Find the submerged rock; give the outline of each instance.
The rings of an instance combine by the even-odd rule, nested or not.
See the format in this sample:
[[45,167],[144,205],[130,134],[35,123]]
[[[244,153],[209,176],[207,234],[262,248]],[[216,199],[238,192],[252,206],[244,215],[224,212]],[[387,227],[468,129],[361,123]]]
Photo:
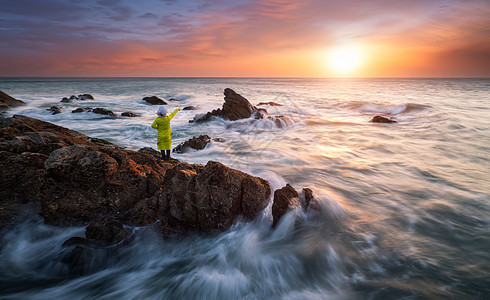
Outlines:
[[78,108],[72,111],[72,113],[90,112],[94,109],[90,107],[80,108],[82,107]]
[[95,108],[91,111],[94,113],[105,115],[106,115],[113,117],[117,115],[113,112],[107,109],[103,108]]
[[120,116],[129,117],[137,117],[138,115],[131,112],[124,112],[120,114],[122,115]]
[[260,119],[264,118],[264,114],[265,110],[261,109],[260,110],[255,107],[245,98],[231,89],[227,87],[224,91],[224,98],[225,102],[221,109],[216,109],[212,111],[202,115],[196,115],[192,122],[201,122],[206,121],[213,117],[221,117],[233,121],[250,117],[254,114],[255,118]]
[[78,95],[78,99],[81,100],[94,100],[94,97],[90,94],[80,94],[82,95]]
[[8,110],[9,108],[14,107],[25,105],[25,104],[23,101],[19,100],[16,99],[7,94],[2,91],[0,91],[0,114],[1,114]]
[[198,109],[194,106],[187,106],[182,109],[183,110],[194,110]]
[[61,101],[59,102],[66,103],[71,103],[72,101],[73,100],[66,97],[63,97]]
[[163,100],[156,96],[151,96],[149,97],[144,97],[143,100],[148,103],[152,105],[166,105],[167,103]]
[[61,111],[63,111],[61,107],[57,106],[52,106],[48,109],[47,110],[52,112],[52,115],[58,114],[63,112]]
[[191,148],[196,150],[200,150],[204,149],[207,144],[213,139],[207,135],[201,135],[198,137],[194,137],[180,144],[173,149],[173,152],[181,153],[185,152],[188,148]]
[[299,205],[299,196],[297,192],[291,185],[287,184],[284,188],[279,189],[274,192],[274,200],[272,208],[273,222],[272,226],[275,227],[278,223],[281,217],[290,209]]
[[270,101],[272,102],[261,102],[256,105],[259,106],[266,105],[273,106],[284,106],[281,104],[277,103]]
[[380,116],[376,116],[372,118],[370,122],[377,123],[397,123],[397,121],[395,120],[389,119],[385,117]]

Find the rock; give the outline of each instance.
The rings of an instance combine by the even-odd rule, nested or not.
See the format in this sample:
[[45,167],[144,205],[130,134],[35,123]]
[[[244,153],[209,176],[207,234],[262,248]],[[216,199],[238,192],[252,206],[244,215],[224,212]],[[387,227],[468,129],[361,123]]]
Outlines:
[[227,167],[217,162],[210,161],[204,166],[181,163],[167,171],[162,189],[152,197],[140,202],[131,213],[132,222],[137,226],[153,224],[158,219],[163,236],[169,236],[180,233],[195,232],[210,232],[216,230],[227,230],[238,217],[247,220],[252,220],[267,206],[270,190],[269,184],[264,180]]
[[47,110],[52,112],[52,115],[58,114],[62,112],[62,108],[58,106],[52,106],[48,109]]
[[122,115],[120,116],[129,117],[135,117],[139,116],[131,112],[124,112],[120,114]]
[[194,137],[180,144],[173,149],[173,152],[181,153],[185,152],[188,148],[191,148],[196,150],[200,150],[204,149],[206,145],[210,142],[211,142],[211,138],[207,135],[202,135],[198,137]]
[[158,97],[156,96],[152,96],[150,97],[144,97],[143,100],[150,104],[155,105],[166,105],[167,103]]
[[82,95],[78,95],[78,99],[81,100],[95,100],[93,96],[90,94],[80,94]]
[[264,114],[265,110],[260,110],[255,107],[245,98],[231,89],[227,87],[224,91],[224,98],[225,102],[221,109],[216,109],[212,111],[205,114],[195,116],[192,122],[201,122],[206,121],[213,117],[222,117],[222,118],[234,121],[240,119],[248,118],[254,115],[256,119],[260,119],[264,118]]
[[129,235],[130,230],[126,229],[121,221],[114,217],[109,217],[101,220],[91,222],[87,227],[85,234],[88,242],[92,241],[98,243],[109,244],[107,245],[118,243]]
[[91,111],[94,113],[105,115],[107,115],[113,117],[117,115],[113,112],[104,108],[96,108]]
[[302,193],[302,194],[304,201],[304,206],[306,209],[309,208],[310,204],[313,199],[313,191],[309,188],[303,188]]
[[293,120],[286,116],[280,115],[278,116],[267,116],[267,119],[272,120],[278,128],[282,128],[286,127],[291,126],[294,124]]
[[0,91],[0,114],[3,113],[9,109],[9,108],[14,107],[20,106],[26,104],[24,102],[16,99],[10,96],[2,91]]
[[66,103],[71,103],[72,101],[72,100],[66,97],[63,97],[61,101],[59,102]]
[[261,102],[256,105],[259,106],[264,105],[275,106],[284,106],[281,104],[277,103],[270,101],[272,102]]
[[72,95],[68,98],[71,100],[78,100],[78,97],[74,95]]
[[87,107],[83,108],[79,107],[81,108],[78,108],[72,111],[72,113],[78,113],[85,112],[89,112],[93,110],[91,107]]
[[184,110],[194,110],[198,109],[194,106],[187,106],[182,109]]
[[274,192],[274,200],[272,208],[273,222],[272,226],[275,227],[278,223],[280,219],[286,212],[295,207],[299,205],[299,196],[297,192],[291,185],[287,184],[284,188],[279,189]]
[[378,123],[397,123],[397,121],[395,120],[389,119],[385,117],[380,116],[376,116],[369,122]]

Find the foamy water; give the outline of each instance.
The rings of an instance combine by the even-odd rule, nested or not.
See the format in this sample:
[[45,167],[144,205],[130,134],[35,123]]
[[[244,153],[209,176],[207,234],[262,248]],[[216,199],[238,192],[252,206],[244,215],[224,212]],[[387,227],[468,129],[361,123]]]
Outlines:
[[[206,134],[225,142],[212,142],[204,150],[172,155],[180,160],[192,163],[205,163],[209,160],[217,160],[229,166],[267,179],[275,190],[289,183],[297,189],[310,187],[325,209],[320,214],[295,211],[285,217],[277,229],[271,230],[270,206],[253,223],[239,223],[227,232],[210,236],[194,236],[177,241],[163,240],[148,228],[135,228],[135,242],[121,248],[96,251],[93,263],[88,265],[83,275],[70,274],[62,259],[70,249],[60,246],[69,237],[83,234],[85,228],[60,228],[43,225],[40,219],[33,217],[2,236],[0,247],[0,299],[86,298],[113,299],[333,299],[443,298],[484,299],[490,295],[489,235],[490,165],[490,79],[320,79],[128,78],[124,79],[0,79],[0,90],[29,104],[12,110],[9,114],[22,114],[44,120],[136,150],[143,147],[156,147],[156,131],[149,126],[155,117],[156,107],[142,102],[142,97],[154,95],[170,100],[167,110],[191,105],[198,107],[198,111],[180,111],[172,121],[173,147],[195,135]],[[234,122],[218,119],[202,124],[188,123],[196,115],[222,106],[225,87],[230,87],[253,103],[274,101],[285,106],[262,106],[272,115],[284,115],[294,123],[281,129],[269,120],[242,120]],[[119,114],[128,110],[141,116],[135,118],[109,118],[91,113],[71,113],[76,107],[105,107]],[[69,104],[59,103],[62,97],[91,93],[96,101],[80,101]],[[397,124],[374,124],[368,122],[375,114],[398,120]],[[53,116],[46,109],[53,105],[60,105],[64,112]]]

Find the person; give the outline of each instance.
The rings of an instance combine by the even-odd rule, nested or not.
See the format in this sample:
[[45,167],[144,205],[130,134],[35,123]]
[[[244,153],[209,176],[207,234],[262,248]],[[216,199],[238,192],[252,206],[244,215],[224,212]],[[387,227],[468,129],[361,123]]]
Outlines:
[[170,152],[172,139],[171,135],[171,131],[170,122],[171,120],[181,108],[175,109],[171,114],[167,116],[167,111],[164,106],[160,106],[157,112],[157,117],[151,125],[151,127],[158,130],[158,134],[157,143],[158,148],[161,152],[163,160],[168,161],[170,160]]

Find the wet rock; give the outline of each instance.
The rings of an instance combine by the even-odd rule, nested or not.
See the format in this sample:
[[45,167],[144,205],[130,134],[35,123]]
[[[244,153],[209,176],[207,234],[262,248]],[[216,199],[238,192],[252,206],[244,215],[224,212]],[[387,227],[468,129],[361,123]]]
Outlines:
[[303,188],[302,193],[302,194],[304,201],[304,206],[305,208],[309,208],[310,204],[313,199],[313,191],[309,188]]
[[0,114],[4,113],[6,111],[10,108],[24,105],[26,104],[23,101],[15,99],[2,91],[0,91]]
[[299,196],[297,192],[291,185],[287,184],[284,188],[279,189],[274,192],[274,200],[272,208],[273,222],[272,226],[275,227],[278,223],[280,219],[286,212],[295,207],[299,205]]
[[286,116],[280,115],[278,116],[267,116],[267,119],[272,120],[278,128],[282,128],[286,127],[291,126],[294,124],[293,120]]
[[69,98],[69,100],[78,100],[78,97],[74,95],[71,95]]
[[370,122],[377,123],[397,123],[397,121],[395,120],[389,119],[385,117],[379,116],[375,116],[375,118],[374,116]]
[[267,206],[270,190],[269,184],[264,180],[227,167],[217,162],[210,161],[205,166],[180,163],[167,171],[163,188],[152,197],[140,202],[131,214],[131,218],[135,225],[147,225],[159,220],[163,236],[169,236],[180,233],[195,232],[210,232],[216,230],[227,230],[238,217],[247,220],[252,220]]
[[207,135],[201,135],[198,137],[194,137],[180,144],[173,149],[173,152],[182,153],[186,151],[187,149],[191,148],[196,150],[200,150],[204,149],[207,144],[213,139]]
[[100,114],[104,115],[107,115],[113,117],[117,115],[113,112],[107,109],[103,108],[96,108],[91,111],[94,113]]
[[150,97],[144,97],[143,100],[148,103],[152,105],[166,105],[167,103],[163,100],[156,96],[152,96]]
[[82,95],[78,95],[78,100],[94,100],[94,97],[90,94],[80,94]]
[[264,114],[265,110],[260,110],[255,107],[245,98],[231,89],[227,87],[224,91],[224,98],[225,102],[221,109],[216,109],[212,111],[205,114],[195,116],[192,122],[201,122],[206,121],[213,117],[221,117],[233,121],[241,119],[248,118],[254,115],[256,119],[260,119],[264,118]]
[[72,113],[78,113],[85,112],[89,112],[93,110],[94,109],[90,107],[80,108],[82,107],[78,108],[72,111]]
[[138,115],[131,112],[124,112],[120,114],[122,115],[120,116],[129,117],[137,117]]
[[47,110],[52,112],[52,115],[58,114],[63,112],[61,111],[63,111],[61,107],[57,106],[52,106],[48,109]]
[[66,97],[63,97],[61,101],[59,102],[66,103],[71,103],[72,101],[72,100]]
[[261,102],[256,105],[259,106],[266,105],[271,106],[284,106],[281,104],[277,103],[270,101],[272,102]]
[[87,227],[85,234],[88,241],[92,241],[109,245],[118,243],[128,236],[130,234],[130,230],[126,228],[121,221],[114,217],[108,217],[101,220],[91,222]]
[[182,109],[184,110],[194,110],[198,109],[194,106],[187,106]]

